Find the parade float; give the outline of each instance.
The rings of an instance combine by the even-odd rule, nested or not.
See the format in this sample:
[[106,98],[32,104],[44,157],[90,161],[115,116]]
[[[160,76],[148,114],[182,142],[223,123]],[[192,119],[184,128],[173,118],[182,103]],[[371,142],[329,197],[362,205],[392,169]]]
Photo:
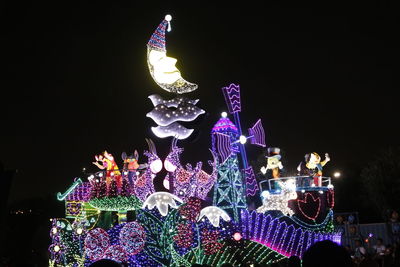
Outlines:
[[[234,84],[221,88],[229,111],[221,114],[221,118],[210,128],[210,156],[207,163],[199,162],[193,165],[180,163],[185,149],[179,144],[196,130],[187,128],[180,123],[195,120],[206,111],[197,106],[199,99],[190,99],[184,95],[195,90],[199,86],[183,79],[179,70],[175,67],[176,59],[167,56],[165,37],[166,31],[170,29],[171,16],[167,15],[152,34],[147,46],[147,60],[150,74],[158,86],[172,95],[169,100],[155,94],[148,97],[155,108],[146,115],[158,125],[150,129],[157,138],[171,138],[169,154],[162,158],[158,155],[155,142],[146,138],[148,150],[143,152],[145,160],[139,160],[139,153],[135,150],[132,154],[122,153],[120,167],[112,154],[106,151],[96,156],[93,164],[100,168],[97,172],[75,179],[65,193],[57,193],[57,200],[65,202],[65,218],[51,218],[50,266],[85,266],[102,259],[110,259],[131,266],[190,266],[195,263],[217,266],[226,262],[235,265],[245,262],[272,264],[292,255],[301,257],[306,249],[317,241],[328,240],[340,243],[340,233],[334,232],[332,220],[334,201],[334,190],[329,178],[322,176],[322,168],[329,160],[329,155],[323,162],[317,153],[308,153],[298,168],[299,176],[289,178],[282,175],[282,166],[279,148],[269,148],[265,166],[255,172],[248,162],[246,152],[246,144],[266,148],[265,133],[260,119],[250,128],[242,132],[240,117],[242,110],[239,86]],[[164,168],[167,173],[163,181],[165,191],[156,191],[153,180]],[[250,209],[249,203],[258,198],[262,204],[254,209]],[[260,183],[256,176],[262,177]]]

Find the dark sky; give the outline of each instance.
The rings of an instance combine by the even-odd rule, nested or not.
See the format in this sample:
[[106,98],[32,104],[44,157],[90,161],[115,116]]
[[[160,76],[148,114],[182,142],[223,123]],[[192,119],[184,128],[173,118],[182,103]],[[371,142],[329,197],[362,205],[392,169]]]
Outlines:
[[[157,86],[150,77],[146,62],[146,43],[157,26],[168,12],[173,16],[171,33],[167,33],[167,54],[178,59],[177,65],[185,79],[199,84],[199,88],[188,96],[200,99],[198,106],[208,111],[196,127],[198,137],[181,143],[186,149],[183,161],[209,160],[210,128],[226,108],[220,88],[233,82],[241,85],[243,111],[241,115],[244,129],[251,126],[258,118],[262,118],[269,146],[278,146],[283,150],[287,169],[292,172],[307,152],[331,153],[329,171],[340,170],[346,174],[345,166],[363,166],[383,148],[399,144],[399,102],[397,97],[399,62],[398,20],[396,9],[389,5],[367,4],[355,6],[322,6],[311,8],[291,8],[276,5],[215,7],[209,4],[205,7],[171,6],[166,1],[146,6],[135,6],[131,4],[105,4],[37,3],[24,6],[20,3],[3,4],[0,15],[3,74],[1,80],[1,119],[0,160],[9,169],[18,169],[11,192],[11,201],[64,191],[81,172],[83,166],[95,171],[91,164],[94,155],[106,149],[118,158],[121,152],[136,149],[142,152],[145,147],[145,136],[154,139],[162,157],[167,152],[169,140],[156,139],[149,130],[154,123],[144,115],[153,108],[146,96],[157,93],[167,97],[173,97]],[[250,148],[249,159],[256,158],[263,150]]]

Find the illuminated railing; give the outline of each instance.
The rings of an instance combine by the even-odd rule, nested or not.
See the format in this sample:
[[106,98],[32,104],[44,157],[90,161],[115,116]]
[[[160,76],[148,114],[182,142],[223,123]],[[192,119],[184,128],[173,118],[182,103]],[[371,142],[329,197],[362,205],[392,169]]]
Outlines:
[[296,183],[296,191],[305,190],[327,190],[333,188],[330,177],[322,177],[302,176],[292,176],[288,177],[275,178],[266,180],[259,182],[260,191],[268,191],[275,192],[280,190],[280,185],[279,187],[280,182],[285,182],[292,179],[296,180],[295,185]]

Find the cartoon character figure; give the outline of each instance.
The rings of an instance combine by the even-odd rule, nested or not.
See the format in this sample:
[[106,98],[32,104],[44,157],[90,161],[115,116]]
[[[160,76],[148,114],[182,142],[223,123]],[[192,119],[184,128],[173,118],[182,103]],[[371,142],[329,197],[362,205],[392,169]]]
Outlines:
[[[326,163],[330,161],[329,153],[325,153],[325,160],[321,161],[321,157],[315,152],[310,153],[305,155],[305,160],[299,164],[298,168],[297,168],[299,177],[300,176],[309,176],[309,177],[314,179],[314,183],[311,185],[316,186],[321,186],[322,169],[326,164]],[[304,181],[306,181],[306,179],[305,179],[301,182],[303,182],[302,186],[305,186]]]
[[122,184],[122,179],[121,174],[112,154],[111,154],[106,151],[105,150],[102,154],[98,155],[95,156],[96,162],[91,162],[99,168],[99,169],[106,170],[106,183],[108,189],[111,182],[113,179],[115,180],[118,188],[121,188]]
[[128,156],[124,151],[121,156],[124,162],[123,168],[124,172],[124,175],[127,171],[128,175],[128,180],[131,185],[133,185],[135,179],[133,179],[139,175],[138,171],[147,168],[148,164],[140,164],[138,163],[139,157],[139,153],[135,149],[134,153]]
[[[264,166],[259,170],[269,179],[277,179],[281,177],[281,171],[283,168],[282,162],[280,161],[281,157],[280,152],[280,148],[274,147],[270,147],[269,149],[268,147],[267,165],[265,168]],[[280,189],[278,182],[274,182],[273,185],[274,189]]]
[[284,168],[280,160],[281,158],[280,152],[280,148],[274,147],[270,147],[269,149],[268,147],[267,165],[265,168],[264,165],[261,169],[262,174],[267,174],[267,172],[271,172],[267,175],[268,177],[269,178],[278,178],[282,175],[281,174],[280,170]]

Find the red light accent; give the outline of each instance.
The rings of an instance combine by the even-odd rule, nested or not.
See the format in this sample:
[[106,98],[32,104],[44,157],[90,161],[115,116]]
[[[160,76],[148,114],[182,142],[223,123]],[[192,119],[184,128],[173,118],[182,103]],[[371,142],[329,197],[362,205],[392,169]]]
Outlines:
[[[321,204],[320,198],[317,196],[315,199],[314,196],[310,193],[306,193],[304,196],[304,200],[297,200],[298,205],[299,209],[303,215],[305,217],[311,220],[315,220],[318,216],[320,212]],[[318,208],[315,210],[314,211],[309,208],[309,206],[312,206],[316,201],[318,204]],[[312,213],[314,214],[309,214]]]

